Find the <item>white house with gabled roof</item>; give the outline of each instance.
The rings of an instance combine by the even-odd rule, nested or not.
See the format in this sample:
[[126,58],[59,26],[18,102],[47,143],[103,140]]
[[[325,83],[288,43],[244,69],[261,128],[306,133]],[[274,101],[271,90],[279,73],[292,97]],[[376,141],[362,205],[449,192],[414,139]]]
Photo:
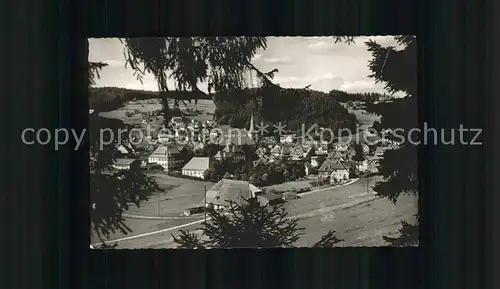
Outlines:
[[182,175],[204,179],[205,177],[205,173],[209,170],[210,166],[210,158],[208,157],[193,157],[182,169]]
[[177,146],[159,146],[148,158],[148,163],[155,163],[161,165],[165,171],[168,171],[182,167],[184,161],[179,157],[180,153],[185,148]]

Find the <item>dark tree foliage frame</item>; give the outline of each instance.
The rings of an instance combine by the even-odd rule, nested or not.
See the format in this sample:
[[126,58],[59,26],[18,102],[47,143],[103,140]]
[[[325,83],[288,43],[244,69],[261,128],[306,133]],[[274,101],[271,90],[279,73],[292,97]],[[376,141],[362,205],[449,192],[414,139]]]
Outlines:
[[[135,5],[107,0],[72,4],[35,1],[29,4],[14,2],[16,14],[7,25],[17,31],[6,44],[9,58],[18,60],[5,63],[9,70],[6,93],[5,113],[7,128],[13,134],[3,140],[7,142],[7,173],[1,192],[7,192],[5,246],[6,288],[156,288],[205,288],[209,286],[241,287],[242,282],[252,288],[265,288],[264,277],[283,280],[281,287],[336,287],[349,284],[353,287],[372,286],[387,288],[457,288],[463,286],[474,288],[498,288],[498,283],[492,277],[495,272],[483,263],[494,261],[492,252],[486,251],[494,243],[485,243],[485,227],[499,228],[486,220],[496,220],[492,206],[499,203],[493,193],[497,191],[499,179],[494,177],[494,170],[498,165],[493,158],[484,158],[483,150],[476,148],[430,148],[420,150],[421,156],[430,159],[422,173],[427,181],[419,184],[426,189],[421,224],[425,226],[420,255],[428,256],[424,274],[408,260],[418,261],[414,250],[292,250],[294,255],[273,250],[255,251],[191,253],[187,252],[138,252],[88,251],[87,228],[88,198],[84,164],[89,162],[85,151],[75,152],[70,149],[55,154],[41,147],[18,146],[18,132],[27,126],[85,128],[88,115],[86,106],[87,86],[78,84],[87,76],[85,41],[80,41],[73,35],[99,37],[141,35],[201,35],[208,33],[223,35],[292,35],[393,34],[416,33],[418,17],[422,96],[418,104],[426,109],[418,113],[433,126],[450,126],[460,121],[460,116],[467,115],[465,122],[470,126],[486,126],[485,138],[493,142],[494,117],[497,103],[490,98],[498,95],[498,82],[495,77],[496,41],[485,43],[484,38],[495,38],[499,19],[491,2],[459,1],[450,6],[441,0],[408,3],[404,1],[364,2],[339,2],[313,5],[296,3],[293,9],[278,1],[261,5],[273,13],[263,13],[258,3],[204,5],[207,15],[218,12],[216,20],[192,9],[174,4],[139,3]],[[497,153],[497,144],[488,142],[485,146],[489,153]],[[201,21],[192,22],[192,12],[201,17]],[[488,63],[484,51],[488,52]]]

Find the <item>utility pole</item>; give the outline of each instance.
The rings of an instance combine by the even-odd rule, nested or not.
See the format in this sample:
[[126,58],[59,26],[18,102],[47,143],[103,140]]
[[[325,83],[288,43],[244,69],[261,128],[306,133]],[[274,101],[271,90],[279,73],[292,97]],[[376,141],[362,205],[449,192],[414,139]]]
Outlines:
[[367,161],[367,167],[368,165],[367,170],[368,170],[367,183],[367,195],[368,195],[370,190],[369,189],[369,183],[371,175],[370,170],[371,172],[370,167],[370,166],[374,160],[372,159],[369,161]]
[[206,224],[207,214],[207,190],[205,185],[204,187],[205,192],[204,195],[205,195],[204,200],[204,221]]

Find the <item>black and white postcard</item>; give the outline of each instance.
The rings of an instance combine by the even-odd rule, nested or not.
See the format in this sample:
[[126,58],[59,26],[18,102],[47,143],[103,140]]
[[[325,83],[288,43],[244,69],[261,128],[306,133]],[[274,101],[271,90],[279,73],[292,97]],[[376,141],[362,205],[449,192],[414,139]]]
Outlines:
[[97,249],[185,248],[197,249],[230,248],[392,246],[418,246],[418,175],[417,148],[420,143],[412,138],[412,129],[417,128],[416,38],[412,36],[360,36],[356,37],[217,37],[89,39],[90,223],[90,248]]

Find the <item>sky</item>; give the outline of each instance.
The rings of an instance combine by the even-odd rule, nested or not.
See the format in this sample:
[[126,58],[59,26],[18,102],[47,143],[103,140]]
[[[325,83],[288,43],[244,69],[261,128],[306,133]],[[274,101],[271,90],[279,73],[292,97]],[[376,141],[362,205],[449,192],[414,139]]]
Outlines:
[[[353,44],[335,44],[332,37],[268,37],[266,50],[260,49],[251,62],[261,71],[267,72],[276,68],[279,72],[275,76],[273,81],[283,87],[290,88],[303,88],[309,84],[311,89],[327,92],[333,89],[349,92],[372,92],[387,93],[384,88],[384,84],[380,83],[376,84],[374,80],[368,77],[370,73],[367,62],[372,59],[372,55],[367,49],[364,43],[370,39],[384,46],[391,45],[399,49],[393,36],[359,36]],[[125,68],[124,45],[116,38],[90,38],[89,43],[89,61],[95,62],[102,61],[109,65],[100,71],[100,79],[96,79],[96,87],[117,87],[142,90],[158,91],[157,83],[152,74],[146,74],[143,79],[143,84],[138,80],[130,67]],[[200,89],[206,91],[206,84],[199,84]],[[174,87],[173,79],[168,81],[169,87]]]

